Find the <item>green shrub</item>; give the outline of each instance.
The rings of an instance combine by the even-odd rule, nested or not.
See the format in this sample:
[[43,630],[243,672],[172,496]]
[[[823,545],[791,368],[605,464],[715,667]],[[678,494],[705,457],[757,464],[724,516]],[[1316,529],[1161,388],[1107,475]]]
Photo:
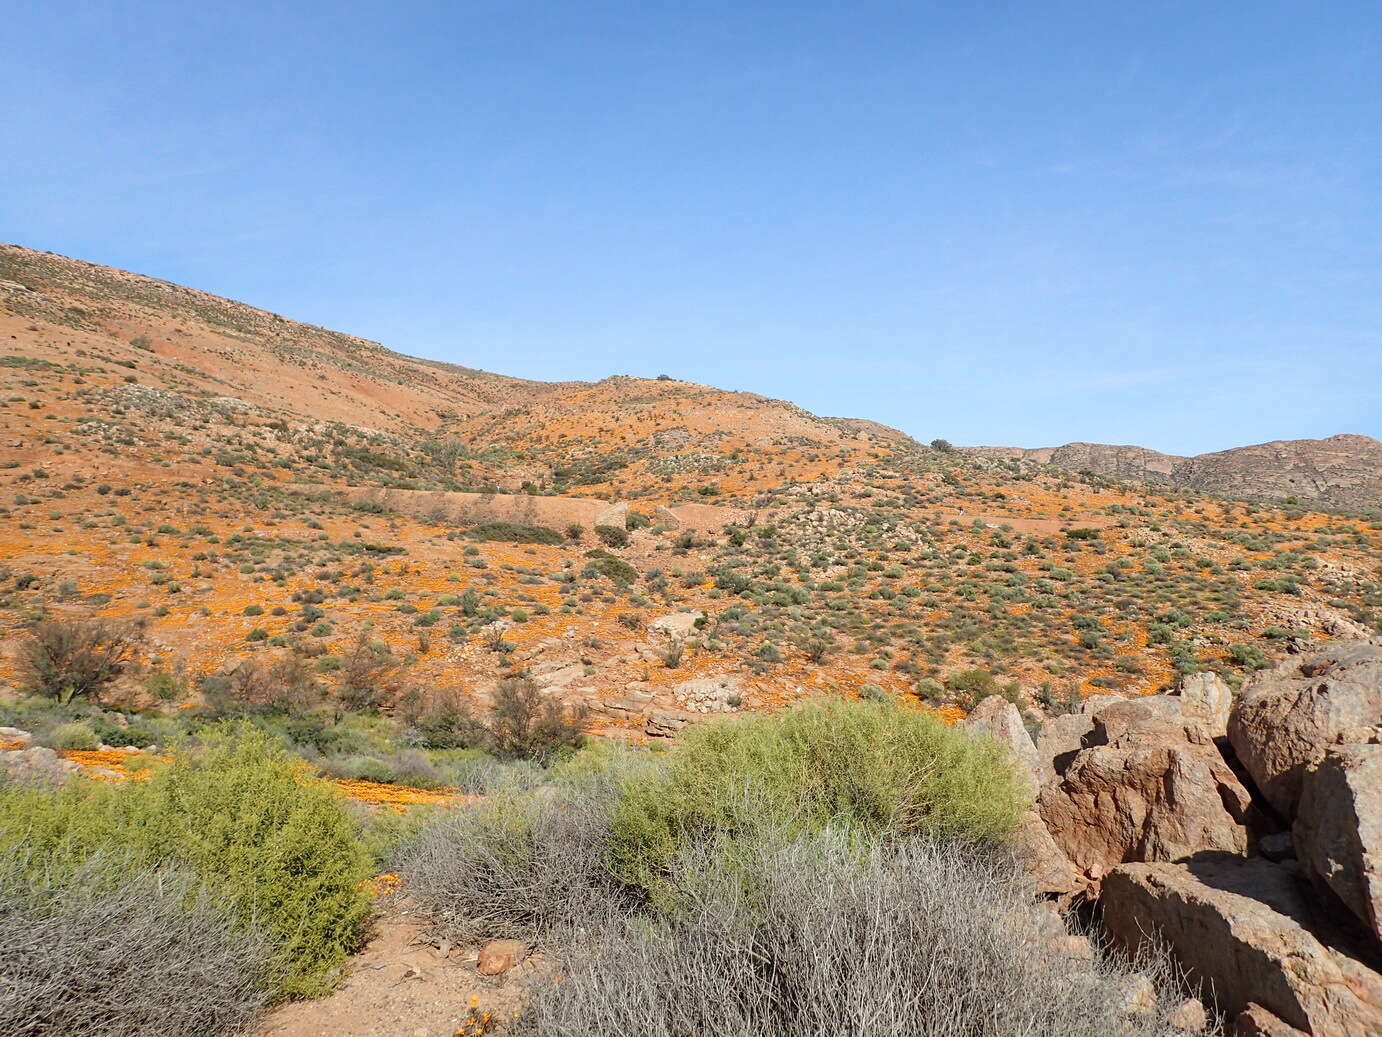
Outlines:
[[692,730],[661,772],[627,787],[612,824],[611,865],[622,879],[657,894],[666,893],[665,877],[678,852],[691,841],[716,834],[741,839],[774,827],[791,832],[820,830],[829,824],[843,824],[870,838],[915,833],[967,841],[1001,840],[1015,827],[1020,811],[1015,776],[1000,750],[947,726],[930,713],[898,705],[827,699],[779,714],[717,721]]
[[550,527],[503,522],[491,522],[479,524],[470,528],[465,534],[468,538],[476,540],[525,544],[560,544],[563,540],[562,535]]
[[626,529],[618,526],[598,525],[594,529],[597,536],[606,547],[615,548],[622,548],[629,544],[630,538]]
[[84,724],[75,722],[62,724],[55,728],[49,737],[52,747],[59,750],[94,750],[100,744],[96,735],[91,728]]
[[79,781],[59,790],[21,788],[0,790],[0,852],[26,851],[31,872],[54,878],[75,874],[92,855],[117,853],[135,870],[173,866],[186,868],[245,924],[255,923],[272,939],[283,964],[277,991],[284,996],[313,996],[330,988],[348,953],[358,944],[370,902],[360,886],[369,875],[368,860],[338,793],[327,784],[308,778],[301,764],[267,734],[244,725],[208,731],[202,749],[184,751],[145,781],[121,786]]
[[637,582],[638,572],[634,567],[624,560],[600,551],[588,553],[589,561],[583,573],[584,576],[602,575],[616,583],[627,585]]

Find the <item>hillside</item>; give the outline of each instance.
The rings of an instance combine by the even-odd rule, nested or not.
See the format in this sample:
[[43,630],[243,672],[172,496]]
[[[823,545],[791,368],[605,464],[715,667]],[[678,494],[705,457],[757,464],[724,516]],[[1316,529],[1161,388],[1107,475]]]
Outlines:
[[[376,702],[390,716],[431,688],[454,688],[482,703],[497,678],[526,673],[569,701],[589,703],[603,729],[634,739],[666,733],[697,712],[771,708],[824,691],[891,695],[956,714],[996,687],[1040,713],[1098,691],[1140,695],[1171,685],[1180,673],[1214,667],[1234,682],[1296,644],[1369,629],[1381,604],[1382,522],[1373,517],[1217,499],[1174,484],[1135,485],[1078,473],[1101,448],[1063,448],[1038,461],[937,452],[871,421],[818,417],[782,401],[666,379],[614,377],[595,383],[538,383],[402,356],[385,347],[163,282],[14,246],[0,247],[0,336],[7,389],[0,410],[3,510],[0,680],[17,686],[21,646],[42,616],[137,623],[141,646],[118,686],[125,702],[197,702],[209,679],[283,657],[310,663],[313,695],[334,697],[363,642],[387,653],[389,677]],[[1121,478],[1165,466],[1128,448],[1114,460]],[[1340,442],[1337,464],[1309,454],[1334,487],[1356,443]],[[1227,479],[1212,456],[1194,459],[1206,484]],[[1280,443],[1254,463],[1303,456]],[[1266,477],[1239,475],[1241,492],[1256,493]],[[627,533],[594,529],[615,520]]]
[[1111,478],[1176,486],[1233,497],[1306,501],[1347,508],[1361,509],[1382,507],[1382,442],[1363,435],[1341,434],[1318,440],[1276,441],[1188,457],[1164,454],[1142,447],[1079,443],[1050,448],[964,447],[959,450],[972,457],[1009,460],[1025,460],[1075,472],[1084,471]]

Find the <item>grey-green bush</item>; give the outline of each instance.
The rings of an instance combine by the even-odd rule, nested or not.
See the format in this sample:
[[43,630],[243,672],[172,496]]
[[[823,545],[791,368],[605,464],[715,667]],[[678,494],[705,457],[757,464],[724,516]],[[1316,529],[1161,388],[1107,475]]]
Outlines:
[[609,818],[617,788],[608,778],[593,777],[568,785],[548,785],[528,791],[518,786],[492,788],[486,800],[440,813],[429,822],[419,836],[400,850],[396,865],[414,899],[425,908],[438,930],[457,940],[504,938],[544,939],[560,929],[581,924],[584,919],[602,916],[625,897],[606,865]]
[[994,744],[973,739],[927,712],[895,704],[825,699],[780,714],[722,720],[691,730],[659,776],[628,785],[613,818],[611,853],[616,872],[626,881],[659,896],[667,893],[666,873],[678,853],[688,844],[712,835],[749,836],[773,828],[812,832],[828,825],[849,826],[868,839],[919,833],[967,842],[1001,841],[1014,829],[1021,810],[1011,765]]
[[172,870],[135,872],[95,857],[66,881],[31,881],[21,856],[8,854],[0,862],[0,1032],[9,1037],[146,1037],[202,1037],[241,1032],[268,1000],[268,940],[253,926],[237,925],[216,896],[200,889],[189,874]]
[[1144,1016],[1121,1015],[1133,970],[1102,956],[1089,963],[1061,951],[1061,926],[1032,897],[1013,862],[961,844],[911,836],[890,844],[859,841],[858,832],[829,831],[792,838],[771,835],[739,846],[729,864],[720,845],[693,846],[674,869],[681,909],[653,918],[607,914],[561,942],[558,968],[535,985],[513,1032],[520,1037],[562,1037],[578,1033],[658,1037],[710,1032],[720,1037],[914,1037],[921,1034],[961,1037],[1167,1037],[1178,1032],[1163,1020],[1176,995],[1167,969],[1152,961],[1142,965],[1161,993],[1155,1010]]

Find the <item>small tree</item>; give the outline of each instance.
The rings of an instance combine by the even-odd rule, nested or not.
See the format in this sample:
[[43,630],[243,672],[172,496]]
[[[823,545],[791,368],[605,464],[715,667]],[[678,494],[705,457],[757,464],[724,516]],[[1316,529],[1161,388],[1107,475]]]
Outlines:
[[594,528],[596,534],[606,547],[613,548],[621,548],[627,546],[630,538],[626,529],[618,526],[598,525]]
[[98,702],[103,689],[124,671],[140,638],[137,628],[117,625],[103,620],[72,621],[48,620],[37,624],[31,638],[22,650],[21,667],[25,680],[36,693],[54,698],[65,705],[80,696]]
[[945,439],[941,438],[931,440],[930,445],[934,450],[944,453],[951,453],[955,449],[952,443]]
[[587,712],[584,706],[569,710],[558,700],[544,697],[535,682],[526,678],[509,678],[498,683],[493,698],[493,714],[484,726],[490,751],[502,758],[521,758],[541,760],[562,749],[577,747],[581,743],[587,721]]
[[362,631],[350,653],[344,658],[340,671],[339,697],[345,709],[362,710],[374,709],[393,691],[394,679],[403,664],[390,653],[387,644],[371,641],[366,632]]
[[292,713],[311,708],[321,700],[321,689],[307,661],[299,655],[286,655],[267,661],[252,659],[243,661],[222,680],[212,680],[203,684],[203,693],[214,712],[230,715],[256,711]]

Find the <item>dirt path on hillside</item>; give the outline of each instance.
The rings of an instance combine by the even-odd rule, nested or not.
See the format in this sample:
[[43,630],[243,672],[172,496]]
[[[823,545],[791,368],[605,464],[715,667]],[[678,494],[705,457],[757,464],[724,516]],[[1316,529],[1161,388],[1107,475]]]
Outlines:
[[523,983],[534,967],[527,962],[505,975],[492,978],[480,975],[476,968],[476,946],[455,948],[446,953],[425,938],[422,918],[412,914],[391,911],[378,920],[375,934],[364,950],[350,961],[348,977],[336,991],[321,1000],[293,1003],[274,1010],[263,1020],[258,1037],[452,1037],[471,1015],[473,997],[479,1013],[488,1012],[498,1019],[510,1018],[518,1008]]

